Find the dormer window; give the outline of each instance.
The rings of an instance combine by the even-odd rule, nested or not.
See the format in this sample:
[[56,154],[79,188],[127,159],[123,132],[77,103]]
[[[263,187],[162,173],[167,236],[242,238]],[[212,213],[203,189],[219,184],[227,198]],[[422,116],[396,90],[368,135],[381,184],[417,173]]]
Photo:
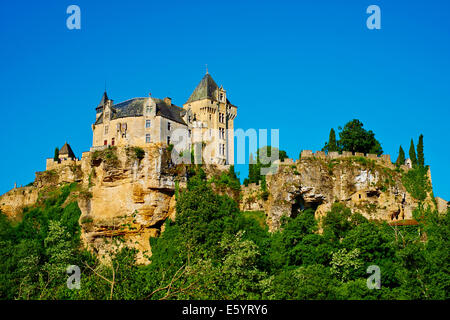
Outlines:
[[152,109],[152,107],[151,106],[147,106],[146,108],[146,112],[147,114],[151,113]]
[[109,112],[105,112],[105,116],[104,117],[105,119],[109,119]]

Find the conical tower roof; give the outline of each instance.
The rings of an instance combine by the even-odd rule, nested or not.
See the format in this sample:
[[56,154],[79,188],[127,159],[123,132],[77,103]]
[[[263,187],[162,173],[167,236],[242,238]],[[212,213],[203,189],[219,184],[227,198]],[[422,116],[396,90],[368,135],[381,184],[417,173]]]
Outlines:
[[199,100],[206,99],[210,99],[216,101],[217,101],[217,94],[218,86],[213,79],[209,73],[206,73],[205,75],[195,89],[186,103],[188,103]]
[[66,142],[63,147],[59,150],[59,155],[67,155],[68,158],[75,158],[75,155],[69,144]]

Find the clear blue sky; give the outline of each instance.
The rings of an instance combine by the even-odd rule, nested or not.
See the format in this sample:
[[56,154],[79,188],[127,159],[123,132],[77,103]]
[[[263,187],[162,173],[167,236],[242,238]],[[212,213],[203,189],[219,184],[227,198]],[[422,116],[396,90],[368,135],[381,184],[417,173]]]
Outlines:
[[[224,85],[231,101],[239,107],[235,126],[241,128],[280,128],[280,146],[296,159],[301,149],[319,150],[327,139],[331,127],[337,128],[353,118],[361,119],[367,129],[373,130],[387,152],[395,161],[400,143],[408,153],[410,139],[424,134],[426,163],[430,164],[435,194],[450,201],[450,148],[449,143],[450,89],[450,2],[431,0],[400,1],[396,0],[344,1],[323,0],[295,1],[91,1],[74,0],[70,1],[3,1],[0,10],[0,96],[1,120],[0,195],[13,187],[14,181],[24,185],[33,180],[35,172],[45,170],[45,159],[53,156],[54,148],[68,140],[78,157],[84,151],[88,151],[92,141],[91,125],[95,118],[95,107],[100,100],[106,80],[109,97],[117,102],[138,96],[172,97],[175,104],[182,106],[204,74],[206,64],[217,83]],[[367,30],[366,25],[366,8],[373,3],[381,7],[382,30]],[[71,3],[81,7],[81,30],[67,30],[66,25],[66,9]],[[242,176],[246,176],[246,169],[239,167]]]

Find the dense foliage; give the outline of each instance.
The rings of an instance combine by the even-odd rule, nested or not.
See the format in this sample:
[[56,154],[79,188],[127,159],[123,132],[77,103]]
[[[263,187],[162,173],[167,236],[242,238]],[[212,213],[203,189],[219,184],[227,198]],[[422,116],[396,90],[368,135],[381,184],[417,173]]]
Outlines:
[[326,142],[324,148],[323,146],[322,151],[329,152],[337,152],[339,151],[339,147],[337,143],[335,131],[333,128],[331,128],[328,142]]
[[[110,263],[100,264],[96,259],[80,247],[79,208],[69,195],[77,185],[68,185],[41,198],[38,206],[25,210],[23,220],[15,225],[0,214],[0,299],[448,299],[450,290],[449,257],[450,233],[449,214],[439,215],[420,206],[414,214],[420,224],[413,226],[391,226],[386,223],[369,221],[340,204],[335,204],[322,221],[322,232],[318,232],[318,223],[311,209],[303,211],[294,218],[285,218],[279,231],[270,234],[260,217],[240,212],[237,203],[230,198],[213,192],[202,170],[196,170],[189,179],[188,189],[177,191],[177,221],[166,221],[164,233],[158,238],[151,238],[152,264],[145,266],[135,265],[135,251],[128,249],[119,250]],[[78,265],[81,270],[81,289],[68,290],[66,269],[68,265]],[[368,289],[366,283],[369,276],[366,272],[369,265],[378,265],[381,271],[381,289]]]
[[398,157],[396,161],[396,165],[399,166],[404,165],[405,163],[405,153],[401,145],[399,148],[399,153]]
[[[270,168],[273,164],[274,160],[278,160],[282,162],[288,157],[286,151],[273,147],[269,146],[265,146],[257,150],[256,155],[256,160],[254,160],[252,155],[250,156],[249,171],[248,178],[244,179],[244,184],[247,185],[251,183],[261,184],[264,192],[265,186],[265,175],[261,173],[261,168]],[[278,158],[274,156],[278,153]]]
[[336,151],[340,152],[344,151],[366,153],[366,154],[370,153],[380,155],[384,152],[383,151],[380,142],[375,138],[375,134],[370,130],[363,129],[363,124],[359,119],[355,119],[345,124],[344,128],[340,128],[339,137],[340,139],[336,141],[334,129],[331,129],[329,139],[322,150],[327,152]]

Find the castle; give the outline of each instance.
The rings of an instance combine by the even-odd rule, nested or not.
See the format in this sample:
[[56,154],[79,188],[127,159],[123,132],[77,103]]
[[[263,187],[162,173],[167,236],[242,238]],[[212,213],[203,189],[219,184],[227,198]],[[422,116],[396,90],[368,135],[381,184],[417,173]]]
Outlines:
[[237,107],[227,99],[226,91],[223,87],[219,87],[207,71],[185,104],[181,107],[172,104],[171,98],[158,99],[150,96],[143,98],[133,98],[116,104],[108,97],[106,90],[96,109],[96,122],[92,125],[93,135],[92,151],[110,146],[144,146],[151,143],[165,143],[173,146],[177,151],[189,154],[193,151],[202,154],[202,161],[213,164],[234,164],[234,119],[237,114]]

